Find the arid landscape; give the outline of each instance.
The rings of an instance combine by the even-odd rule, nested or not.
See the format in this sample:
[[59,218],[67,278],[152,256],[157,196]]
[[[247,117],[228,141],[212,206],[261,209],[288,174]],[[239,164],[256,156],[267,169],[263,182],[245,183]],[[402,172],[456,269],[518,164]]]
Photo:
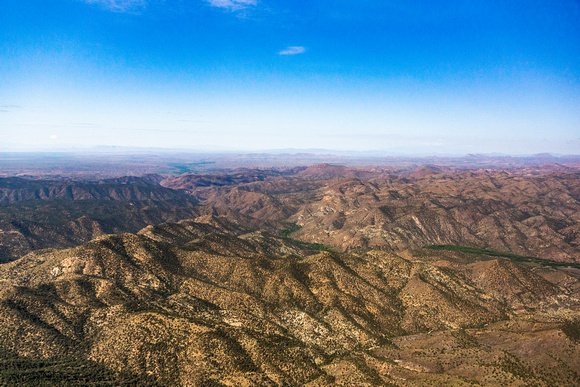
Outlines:
[[374,167],[359,165],[363,161],[343,158],[343,164],[290,165],[287,156],[260,156],[260,166],[221,165],[205,171],[161,170],[96,177],[84,169],[78,173],[4,170],[0,185],[0,385],[323,386],[406,386],[441,385],[531,386],[580,386],[580,166],[575,158],[521,160],[476,156],[457,162],[428,163],[424,160],[377,161]]
[[0,14],[0,387],[89,386],[244,387],[473,386],[580,387],[580,1],[469,1],[105,0],[2,0]]

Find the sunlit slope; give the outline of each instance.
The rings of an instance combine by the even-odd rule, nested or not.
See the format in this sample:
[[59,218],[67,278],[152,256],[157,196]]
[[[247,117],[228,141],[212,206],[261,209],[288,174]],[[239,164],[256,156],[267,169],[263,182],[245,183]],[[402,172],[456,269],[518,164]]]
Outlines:
[[[333,384],[404,385],[426,381],[462,383],[472,380],[496,386],[513,381],[521,383],[576,385],[579,377],[578,310],[579,278],[556,269],[457,252],[423,250],[394,253],[375,251],[344,253],[319,252],[289,239],[258,231],[239,235],[226,219],[208,217],[202,222],[187,221],[145,228],[138,234],[107,235],[75,248],[31,255],[0,266],[0,325],[1,349],[15,358],[76,358],[99,363],[112,373],[120,371],[170,385],[276,385]],[[525,352],[511,340],[516,337],[528,343]]]

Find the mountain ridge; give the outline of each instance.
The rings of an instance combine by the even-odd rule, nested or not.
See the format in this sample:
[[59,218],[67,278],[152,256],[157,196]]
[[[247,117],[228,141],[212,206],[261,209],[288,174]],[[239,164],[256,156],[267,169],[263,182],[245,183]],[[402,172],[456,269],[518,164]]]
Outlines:
[[[561,326],[578,301],[579,279],[547,267],[541,270],[564,276],[578,287],[573,292],[552,283],[527,266],[498,259],[479,261],[464,253],[422,250],[401,255],[378,251],[355,254],[315,252],[278,236],[252,232],[237,236],[204,223],[185,221],[160,227],[147,227],[138,234],[105,235],[76,248],[45,253],[34,253],[0,267],[3,290],[0,294],[1,347],[20,356],[74,356],[104,364],[114,372],[124,371],[152,377],[161,384],[241,383],[251,385],[366,383],[373,385],[397,384],[399,372],[418,367],[420,380],[449,375],[405,363],[404,346],[393,347],[392,340],[432,332],[460,332],[498,323],[544,316],[552,330]],[[484,350],[472,333],[460,333],[475,346]],[[522,287],[502,292],[517,277]],[[547,369],[540,372],[547,381],[557,377]],[[501,351],[488,349],[489,356],[500,356]],[[193,231],[184,238],[183,227]],[[400,354],[393,362],[392,351]],[[556,302],[562,310],[554,313]],[[515,375],[522,381],[532,378]],[[486,335],[498,334],[485,329]],[[350,372],[338,371],[346,366]]]
[[[0,354],[0,384],[44,384],[98,382],[120,384],[203,386],[362,385],[375,386],[456,385],[580,386],[580,271],[561,262],[578,262],[580,189],[578,171],[561,169],[471,170],[425,165],[399,172],[384,168],[351,168],[325,164],[281,171],[238,170],[165,179],[158,176],[126,177],[84,183],[12,180],[16,190],[27,184],[33,194],[44,187],[77,187],[79,195],[58,188],[42,199],[16,201],[0,205],[0,251],[11,253],[10,262],[0,264]],[[451,245],[453,249],[424,248],[433,245]],[[103,195],[86,199],[86,193]],[[6,197],[27,197],[22,193]]]

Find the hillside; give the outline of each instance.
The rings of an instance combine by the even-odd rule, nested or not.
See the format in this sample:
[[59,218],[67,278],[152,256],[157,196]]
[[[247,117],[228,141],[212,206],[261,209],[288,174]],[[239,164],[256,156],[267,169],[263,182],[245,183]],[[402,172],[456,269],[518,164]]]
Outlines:
[[303,227],[291,237],[307,242],[324,244],[342,250],[377,248],[396,251],[436,244],[464,245],[510,252],[522,255],[531,255],[559,261],[578,262],[580,255],[580,176],[578,172],[544,169],[453,171],[448,168],[420,167],[413,172],[397,174],[376,168],[363,170],[324,165],[309,168],[291,176],[224,187],[195,187],[189,191],[203,204],[230,208],[260,220],[274,220],[297,224]]
[[146,176],[141,178],[128,177],[91,182],[73,181],[35,180],[16,178],[0,178],[0,262],[12,261],[34,250],[50,248],[59,248],[76,246],[101,235],[123,232],[136,232],[147,225],[196,217],[200,214],[195,199],[183,192],[161,187],[156,176]]
[[[410,382],[466,383],[470,381],[500,385],[508,382],[571,385],[580,384],[580,348],[577,339],[580,279],[564,271],[453,252],[411,249],[400,254],[376,251],[349,254],[320,252],[298,243],[263,232],[243,233],[228,232],[206,223],[185,221],[146,228],[137,234],[107,235],[75,248],[27,256],[0,267],[2,290],[0,297],[0,349],[15,359],[81,359],[89,364],[102,364],[113,376],[120,372],[164,385],[362,385],[406,385]],[[525,354],[513,339],[527,342]],[[0,377],[8,381],[12,374],[5,372]]]
[[189,219],[217,210],[235,217],[242,217],[254,227],[273,231],[295,223],[302,227],[291,236],[304,242],[325,244],[338,251],[377,249],[397,251],[441,244],[477,247],[573,263],[580,257],[580,174],[573,168],[544,166],[540,168],[462,171],[455,168],[423,165],[412,170],[398,171],[382,168],[352,168],[323,164],[316,166],[278,170],[257,170],[247,169],[165,178],[153,174],[142,178],[128,177],[90,182],[31,180],[14,178],[0,179],[0,195],[4,203],[0,208],[0,260],[10,261],[38,249],[72,247],[101,235],[123,232],[136,232],[147,225]]
[[427,164],[401,172],[382,168],[348,168],[326,164],[280,171],[238,170],[199,175],[124,177],[90,182],[13,179],[2,180],[5,203],[0,206],[0,251],[9,262],[0,264],[0,385],[90,385],[275,386],[292,385],[323,386],[511,385],[580,386],[579,176],[578,172],[559,168],[467,171]]

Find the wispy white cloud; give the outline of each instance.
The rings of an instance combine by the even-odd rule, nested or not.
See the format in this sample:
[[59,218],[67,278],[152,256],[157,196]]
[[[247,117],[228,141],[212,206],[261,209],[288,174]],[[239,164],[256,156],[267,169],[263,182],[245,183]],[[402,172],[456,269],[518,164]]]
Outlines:
[[234,10],[238,10],[257,5],[257,0],[207,0],[212,6]]
[[0,105],[0,113],[6,113],[11,112],[18,109],[23,108],[19,105]]
[[290,46],[285,49],[281,51],[279,51],[278,55],[295,55],[304,53],[306,51],[305,47],[301,46]]
[[108,10],[115,12],[132,12],[140,10],[146,7],[147,3],[147,0],[83,0],[86,2],[92,4],[97,4]]

